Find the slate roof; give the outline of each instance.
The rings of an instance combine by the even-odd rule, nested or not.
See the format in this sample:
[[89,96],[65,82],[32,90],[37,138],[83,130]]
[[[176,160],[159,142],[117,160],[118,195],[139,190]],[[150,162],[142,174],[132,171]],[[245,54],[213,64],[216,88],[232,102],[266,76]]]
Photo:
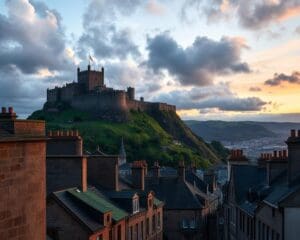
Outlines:
[[[98,212],[103,213],[107,212],[112,211],[112,218],[114,221],[118,221],[126,217],[127,213],[115,205],[108,199],[103,196],[99,196],[90,189],[85,192],[81,192],[76,188],[72,188],[66,190],[54,192],[52,196],[66,209],[70,212],[73,217],[74,217],[91,231],[94,232],[99,230],[103,228],[103,226],[100,222],[98,218],[96,218],[94,213]],[[94,211],[87,211],[87,207],[88,207]]]
[[[253,215],[258,206],[258,203],[261,201],[273,207],[277,207],[288,197],[295,192],[300,190],[300,182],[296,182],[291,186],[288,185],[287,178],[287,170],[283,171],[268,187],[266,180],[266,168],[262,168],[257,166],[251,165],[233,165],[231,168],[233,172],[233,178],[235,187],[235,191],[236,201],[241,209],[252,215]],[[249,189],[256,194],[256,198],[251,202],[248,198]]]
[[203,192],[205,193],[207,192],[208,184],[203,181],[198,175],[194,173],[190,170],[186,170],[185,173],[185,177],[186,181],[193,185],[194,185]]
[[259,186],[260,185],[265,185],[266,181],[266,169],[264,168],[260,168],[256,166],[252,165],[233,165],[232,164],[231,169],[233,176],[235,191],[236,202],[240,204],[247,200],[247,198],[248,192],[250,188],[254,189],[254,188]]
[[193,186],[186,181],[184,181],[177,177],[160,177],[157,184],[147,184],[146,189],[154,191],[156,197],[165,203],[165,209],[199,209],[203,208],[204,199],[196,190]]
[[[103,194],[109,198],[109,199],[117,204],[123,209],[130,213],[132,212],[132,199],[135,194],[139,195],[140,203],[140,210],[143,210],[147,208],[147,198],[149,191],[136,190],[132,189],[127,189],[129,190],[113,191],[102,191]],[[164,203],[155,197],[154,198],[154,206],[160,206]]]

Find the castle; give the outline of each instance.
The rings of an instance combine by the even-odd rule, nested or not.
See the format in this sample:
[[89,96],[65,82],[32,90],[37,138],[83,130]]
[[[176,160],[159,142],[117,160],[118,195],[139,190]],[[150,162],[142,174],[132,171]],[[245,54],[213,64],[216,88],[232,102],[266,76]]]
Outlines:
[[145,102],[143,96],[139,100],[135,100],[135,89],[131,87],[127,87],[127,91],[123,90],[117,90],[106,86],[104,82],[104,68],[102,67],[101,71],[91,70],[91,66],[88,64],[88,69],[81,72],[79,66],[77,69],[77,82],[68,83],[62,87],[56,87],[53,89],[47,89],[47,102],[44,107],[47,111],[56,110],[57,103],[67,103],[73,108],[82,111],[86,111],[102,118],[110,118],[113,116],[117,116],[117,118],[126,118],[127,114],[130,110],[145,111],[145,112],[158,111],[176,111],[176,106],[158,102]]

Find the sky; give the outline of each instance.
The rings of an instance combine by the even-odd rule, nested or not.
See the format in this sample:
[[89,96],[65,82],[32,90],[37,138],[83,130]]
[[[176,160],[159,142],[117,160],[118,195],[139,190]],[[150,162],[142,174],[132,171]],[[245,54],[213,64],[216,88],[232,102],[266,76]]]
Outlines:
[[184,119],[237,121],[242,120],[267,121],[285,121],[300,122],[300,0],[121,0],[41,0],[1,0],[0,5],[0,106],[13,106],[19,116],[25,117],[36,110],[41,109],[46,99],[46,89],[64,85],[68,82],[76,81],[76,68],[87,69],[89,55],[93,57],[92,69],[105,68],[105,84],[118,89],[125,89],[129,86],[136,87],[136,98],[143,96],[146,101],[160,101],[176,105],[178,114]]

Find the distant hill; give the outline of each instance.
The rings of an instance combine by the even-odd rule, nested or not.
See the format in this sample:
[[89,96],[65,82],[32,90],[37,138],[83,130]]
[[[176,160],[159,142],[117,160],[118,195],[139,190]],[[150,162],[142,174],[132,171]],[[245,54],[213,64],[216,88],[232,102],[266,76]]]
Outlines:
[[225,158],[228,152],[220,143],[209,144],[205,142],[191,131],[178,116],[175,112],[161,111],[157,111],[150,113],[135,111],[130,111],[129,121],[123,122],[113,122],[106,120],[99,120],[84,112],[76,111],[72,109],[66,109],[56,113],[51,113],[41,110],[34,112],[28,119],[39,119],[46,120],[46,126],[47,130],[64,129],[78,129],[84,140],[84,146],[85,150],[94,151],[99,144],[101,150],[109,154],[118,154],[121,140],[123,136],[128,159],[130,161],[141,159],[146,159],[150,165],[158,159],[162,165],[176,166],[178,160],[184,159],[188,163],[194,160],[199,167],[206,167],[212,164],[220,162],[220,159]]
[[215,121],[201,121],[189,120],[184,122],[192,129],[192,131],[196,134],[202,137],[206,141],[214,141],[212,140],[221,141],[242,141],[260,138],[267,137],[273,137],[278,136],[274,130],[277,128],[276,124],[267,123],[251,122],[237,122]]

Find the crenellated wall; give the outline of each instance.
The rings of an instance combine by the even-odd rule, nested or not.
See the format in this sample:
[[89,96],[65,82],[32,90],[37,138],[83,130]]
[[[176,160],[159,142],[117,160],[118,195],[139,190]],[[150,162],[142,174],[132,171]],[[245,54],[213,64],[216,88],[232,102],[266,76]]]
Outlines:
[[78,76],[78,83],[70,83],[60,88],[56,87],[53,89],[47,89],[47,97],[48,109],[55,107],[57,102],[65,102],[70,104],[74,108],[82,111],[86,111],[105,119],[111,119],[113,116],[119,119],[127,118],[127,115],[130,110],[143,111],[147,112],[156,111],[176,111],[176,106],[158,102],[154,103],[149,102],[145,102],[143,98],[140,100],[135,100],[135,89],[131,87],[127,87],[127,91],[121,90],[116,90],[112,88],[107,88],[104,83],[104,70],[102,67],[102,71],[92,71],[88,65],[88,71],[83,71],[77,70]]

